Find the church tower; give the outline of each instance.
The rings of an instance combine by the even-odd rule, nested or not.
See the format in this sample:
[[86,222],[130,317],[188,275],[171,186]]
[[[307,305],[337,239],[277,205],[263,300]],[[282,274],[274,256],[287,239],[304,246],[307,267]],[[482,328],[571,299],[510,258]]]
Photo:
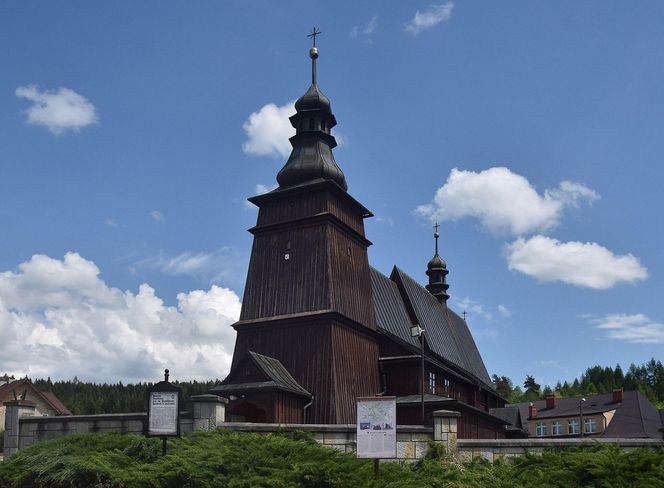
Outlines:
[[[254,236],[240,319],[234,326],[237,336],[230,375],[236,388],[248,355],[263,362],[263,374],[268,376],[291,375],[285,385],[293,380],[314,398],[305,408],[304,420],[308,423],[350,423],[355,421],[356,397],[374,395],[380,391],[377,336],[367,251],[371,243],[365,237],[363,219],[373,215],[349,194],[344,174],[336,162],[332,150],[337,145],[331,130],[336,124],[330,102],[317,85],[316,65],[319,54],[314,42],[318,32],[313,30],[314,46],[310,50],[313,83],[295,105],[296,113],[289,119],[297,133],[289,139],[293,148],[288,160],[277,176],[278,188],[268,193],[250,198],[259,208],[256,226],[249,230]],[[276,413],[270,418],[278,422],[287,421],[288,416]],[[247,368],[247,377],[254,374]]]

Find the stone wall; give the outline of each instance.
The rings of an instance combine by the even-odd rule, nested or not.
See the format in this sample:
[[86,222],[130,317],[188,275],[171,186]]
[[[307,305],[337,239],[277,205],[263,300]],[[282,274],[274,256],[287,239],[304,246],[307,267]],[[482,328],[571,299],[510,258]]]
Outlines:
[[[3,457],[9,457],[18,450],[42,441],[61,437],[75,433],[103,433],[116,432],[126,434],[142,434],[146,431],[145,426],[147,419],[147,413],[137,413],[67,416],[36,416],[36,403],[25,400],[16,400],[5,403],[6,411]],[[228,400],[214,395],[198,395],[191,397],[193,408],[192,412],[184,412],[180,418],[180,430],[182,434],[189,434],[195,429],[212,430],[225,421],[225,406]]]
[[664,447],[664,441],[655,439],[623,439],[601,438],[578,438],[556,439],[529,438],[525,439],[462,439],[457,441],[457,455],[460,461],[465,462],[473,460],[482,459],[492,462],[499,460],[509,461],[511,458],[523,456],[526,452],[533,454],[541,454],[547,449],[556,448],[560,449],[564,448],[577,447],[581,445],[618,445],[625,450],[644,447]]
[[[223,429],[246,432],[267,433],[271,432],[284,431],[288,432],[299,431],[311,433],[316,441],[324,446],[344,452],[356,452],[356,424],[266,424],[235,422],[228,422],[219,427]],[[414,460],[423,457],[427,450],[430,442],[434,440],[434,428],[418,426],[397,426],[397,459]]]
[[[481,458],[491,462],[501,459],[507,460],[527,453],[540,453],[549,448],[561,448],[577,446],[583,443],[617,444],[626,449],[645,447],[664,446],[664,441],[651,439],[615,439],[593,438],[544,439],[540,438],[518,439],[457,439],[457,424],[460,414],[453,411],[440,410],[433,413],[434,427],[412,426],[397,426],[397,458],[403,460],[417,460],[425,455],[431,442],[443,445],[448,452],[463,462]],[[5,425],[5,457],[35,443],[75,433],[116,432],[128,434],[144,434],[147,417],[145,413],[54,417],[34,416],[35,403],[23,400],[5,402],[7,413]],[[321,445],[344,452],[354,452],[356,448],[356,424],[276,424],[225,422],[226,400],[215,395],[192,395],[193,411],[181,415],[180,431],[183,435],[198,430],[211,430],[217,428],[237,431],[263,433],[283,431],[299,431],[310,432]]]

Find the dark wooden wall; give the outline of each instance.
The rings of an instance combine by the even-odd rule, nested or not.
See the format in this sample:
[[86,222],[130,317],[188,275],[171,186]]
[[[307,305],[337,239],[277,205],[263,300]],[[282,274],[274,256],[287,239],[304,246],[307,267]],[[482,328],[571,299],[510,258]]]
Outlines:
[[374,339],[368,334],[353,330],[333,319],[313,319],[294,324],[286,319],[279,324],[258,325],[247,328],[239,327],[232,365],[249,350],[277,359],[284,365],[298,383],[316,397],[306,418],[309,423],[354,423],[356,414],[355,403],[357,397],[375,395],[379,390],[377,352],[378,347]]

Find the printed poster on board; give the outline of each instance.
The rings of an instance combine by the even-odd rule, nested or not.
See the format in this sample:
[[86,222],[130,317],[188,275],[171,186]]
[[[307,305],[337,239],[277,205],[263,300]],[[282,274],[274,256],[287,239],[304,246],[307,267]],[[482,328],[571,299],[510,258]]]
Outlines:
[[357,403],[357,458],[365,458],[389,459],[397,457],[396,412],[396,397],[368,397],[366,398],[358,398]]
[[148,431],[150,435],[167,435],[174,436],[178,434],[178,392],[155,391],[150,393],[149,402],[149,427]]

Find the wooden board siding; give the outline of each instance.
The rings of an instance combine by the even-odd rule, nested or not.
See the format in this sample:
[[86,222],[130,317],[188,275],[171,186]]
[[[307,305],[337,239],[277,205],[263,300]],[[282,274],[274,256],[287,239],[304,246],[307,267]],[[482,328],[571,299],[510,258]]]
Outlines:
[[378,346],[376,341],[362,333],[340,325],[334,324],[332,328],[334,384],[337,397],[336,406],[336,415],[337,423],[356,423],[356,397],[371,396],[380,393],[380,387],[378,371]]
[[[314,225],[255,235],[240,318],[244,320],[320,310],[327,310],[331,306],[329,271],[329,259],[326,241],[327,232],[324,226]],[[290,241],[290,250],[285,249]],[[284,259],[287,252],[290,259]]]
[[236,369],[236,363],[248,350],[256,352],[279,360],[299,384],[314,395],[315,399],[307,416],[307,423],[346,423],[355,421],[355,397],[374,395],[379,391],[377,356],[378,347],[374,339],[368,335],[353,331],[333,319],[312,319],[295,324],[287,320],[282,323],[239,328],[234,352],[232,370]]
[[499,423],[491,421],[476,414],[470,412],[462,411],[461,416],[458,421],[458,438],[463,439],[501,439],[505,438],[505,430],[503,425]]
[[257,227],[289,222],[311,216],[329,212],[360,235],[364,237],[363,217],[350,207],[349,203],[335,192],[319,188],[315,191],[286,195],[282,198],[277,198],[261,204],[257,222]]
[[340,231],[338,227],[328,224],[327,229],[328,254],[330,258],[330,273],[331,309],[373,330],[376,328],[368,259],[366,246],[353,239],[347,234]]

